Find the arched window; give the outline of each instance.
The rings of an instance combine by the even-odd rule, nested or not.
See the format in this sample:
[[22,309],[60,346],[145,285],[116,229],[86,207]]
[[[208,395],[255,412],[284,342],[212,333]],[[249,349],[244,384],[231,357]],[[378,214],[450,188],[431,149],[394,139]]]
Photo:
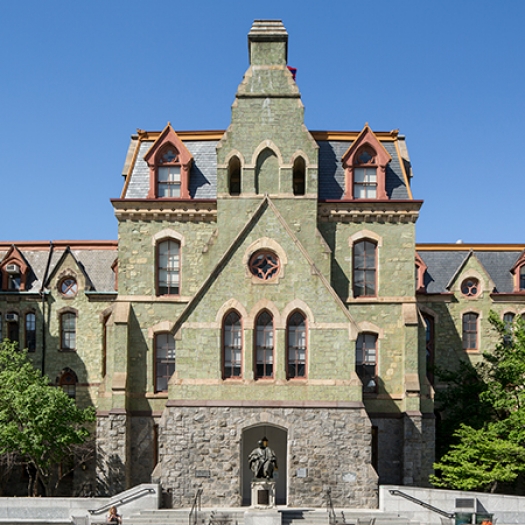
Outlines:
[[478,350],[478,314],[471,312],[463,314],[462,320],[462,330],[463,350]]
[[295,312],[288,318],[287,329],[287,375],[288,379],[299,378],[306,378],[306,373],[307,338],[306,331],[306,320],[304,315],[299,312]]
[[293,194],[297,196],[305,195],[306,177],[306,165],[304,160],[301,156],[295,159],[293,166]]
[[360,148],[354,158],[353,177],[353,195],[355,199],[375,199],[377,196],[377,171],[376,152],[368,145]]
[[30,352],[34,352],[36,349],[36,316],[34,312],[30,312],[25,315],[25,348]]
[[65,368],[58,379],[58,385],[70,398],[75,399],[76,397],[76,388],[78,380],[76,375],[70,368]]
[[274,357],[273,353],[274,349],[274,334],[273,319],[269,312],[265,311],[258,316],[256,323],[256,330],[255,375],[257,379],[264,379],[273,378],[274,370]]
[[173,145],[167,144],[158,155],[157,160],[157,198],[177,198],[181,197],[181,164],[179,158],[179,152]]
[[376,296],[376,290],[377,244],[369,240],[363,240],[353,244],[353,291],[354,297],[367,296]]
[[363,384],[363,393],[377,393],[377,334],[369,333],[360,333],[356,343],[356,372]]
[[510,345],[512,342],[512,337],[514,325],[515,314],[512,312],[506,312],[503,317],[503,321],[505,326],[504,343],[506,345]]
[[223,332],[223,379],[234,378],[240,378],[242,375],[242,327],[240,315],[235,311],[231,311],[226,317],[224,321]]
[[430,384],[434,385],[434,374],[435,352],[435,324],[434,319],[431,315],[423,314],[423,317],[425,325],[425,332],[426,354],[426,374]]
[[176,349],[174,336],[170,333],[160,333],[155,336],[155,392],[166,392],[168,389],[168,381],[175,371],[176,367]]
[[63,351],[76,351],[76,331],[77,317],[75,313],[71,312],[66,312],[61,314],[60,319],[60,330],[61,334],[60,341],[60,349]]
[[241,192],[241,165],[240,161],[238,157],[235,156],[230,159],[228,167],[228,180],[229,194],[233,196],[238,196]]
[[171,239],[168,239],[157,244],[157,295],[179,295],[180,291],[180,242]]

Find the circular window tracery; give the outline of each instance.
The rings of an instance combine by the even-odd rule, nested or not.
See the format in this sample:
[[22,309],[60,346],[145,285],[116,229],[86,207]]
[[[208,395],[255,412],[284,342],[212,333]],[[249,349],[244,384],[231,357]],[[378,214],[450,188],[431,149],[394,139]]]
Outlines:
[[277,276],[280,267],[280,263],[279,259],[275,253],[268,251],[258,251],[251,256],[249,263],[249,267],[251,274],[258,278],[265,281],[270,280]]
[[76,280],[72,277],[66,277],[60,281],[59,288],[60,293],[65,297],[72,297],[76,295],[78,290],[78,286]]
[[479,294],[479,283],[478,279],[474,278],[468,278],[462,282],[461,287],[461,293],[467,297],[473,297]]

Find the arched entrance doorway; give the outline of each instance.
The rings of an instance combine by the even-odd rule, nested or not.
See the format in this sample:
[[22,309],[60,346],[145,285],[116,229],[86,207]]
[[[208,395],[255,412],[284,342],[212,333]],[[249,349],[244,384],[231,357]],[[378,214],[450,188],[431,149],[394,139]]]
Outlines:
[[278,470],[274,474],[274,478],[276,482],[276,504],[281,505],[286,504],[287,484],[287,431],[283,428],[268,424],[261,424],[243,430],[241,451],[242,455],[242,497],[243,505],[251,505],[251,487],[252,473],[249,468],[248,459],[250,452],[258,446],[258,441],[264,437],[268,437],[268,446],[275,452],[278,462]]

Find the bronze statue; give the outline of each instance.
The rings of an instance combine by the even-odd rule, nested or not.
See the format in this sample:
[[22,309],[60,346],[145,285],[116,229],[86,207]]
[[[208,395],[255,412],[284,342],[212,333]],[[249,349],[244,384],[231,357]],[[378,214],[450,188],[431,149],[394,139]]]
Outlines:
[[255,479],[272,479],[274,470],[278,470],[277,462],[277,458],[273,450],[268,447],[268,439],[264,436],[258,443],[259,446],[250,453],[248,457],[250,469],[252,470]]

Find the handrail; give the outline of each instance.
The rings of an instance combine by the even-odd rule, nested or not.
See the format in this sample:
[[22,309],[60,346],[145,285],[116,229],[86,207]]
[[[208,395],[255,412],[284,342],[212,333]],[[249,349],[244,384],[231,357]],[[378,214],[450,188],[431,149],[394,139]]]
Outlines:
[[190,512],[188,519],[189,521],[189,525],[196,525],[197,523],[197,512],[202,510],[201,509],[201,497],[203,490],[200,486],[196,493]]
[[330,487],[326,489],[327,503],[327,510],[329,514],[329,525],[336,525],[337,523],[336,515],[331,496],[331,489]]
[[400,496],[431,511],[451,519],[455,517],[455,513],[450,513],[446,511],[437,508],[414,497],[400,491],[396,489],[388,491],[392,495]]
[[123,497],[118,500],[113,500],[109,503],[108,503],[97,509],[87,511],[92,515],[95,515],[105,511],[117,504],[121,505],[131,500],[141,497],[147,493],[155,493],[155,489],[151,488],[142,488],[142,489],[127,496]]

